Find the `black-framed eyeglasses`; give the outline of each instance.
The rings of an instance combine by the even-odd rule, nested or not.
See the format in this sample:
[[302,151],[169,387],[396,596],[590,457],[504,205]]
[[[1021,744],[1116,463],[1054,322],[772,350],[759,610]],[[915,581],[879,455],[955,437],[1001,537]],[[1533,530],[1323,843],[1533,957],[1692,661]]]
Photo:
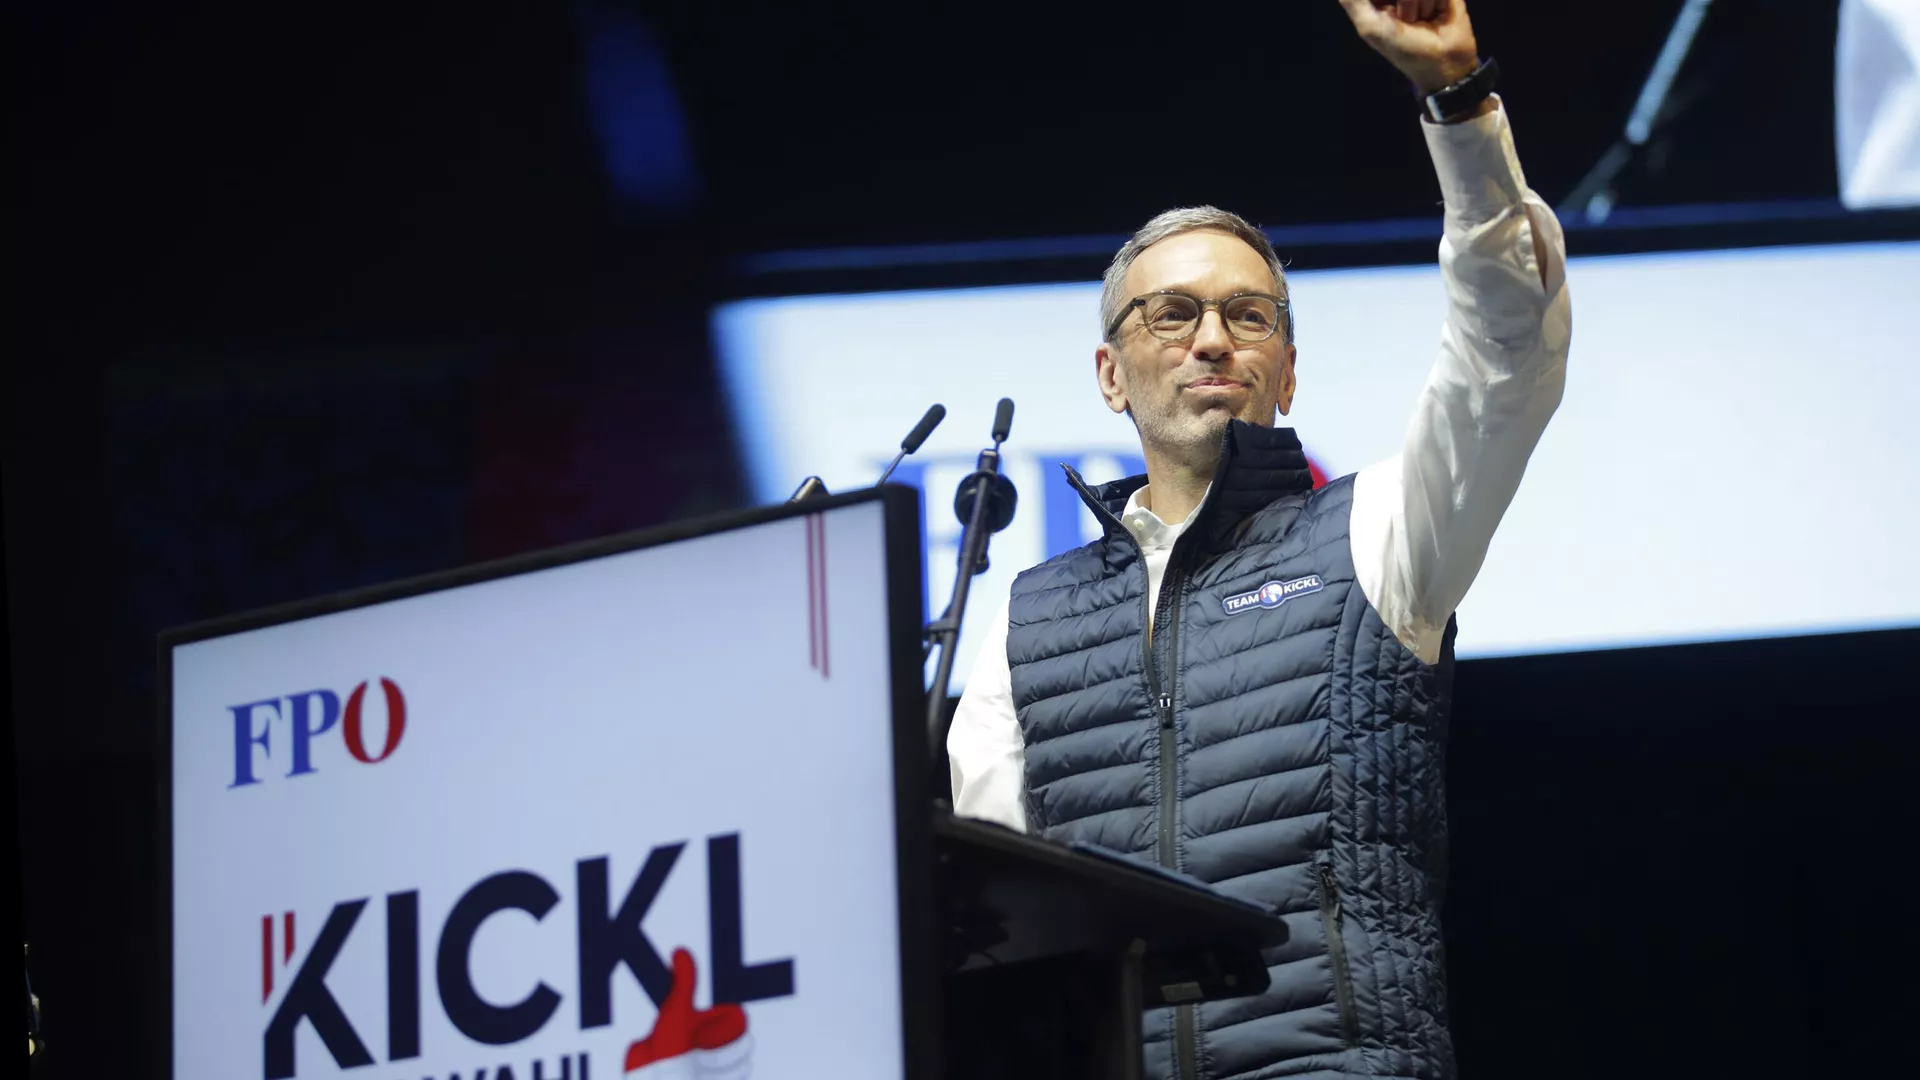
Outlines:
[[1263,293],[1237,293],[1220,299],[1203,300],[1176,290],[1164,290],[1132,298],[1107,328],[1106,337],[1110,340],[1134,310],[1141,310],[1144,328],[1164,342],[1184,341],[1196,334],[1206,309],[1217,309],[1230,335],[1239,342],[1250,344],[1265,341],[1282,329],[1290,329],[1290,309],[1286,298]]

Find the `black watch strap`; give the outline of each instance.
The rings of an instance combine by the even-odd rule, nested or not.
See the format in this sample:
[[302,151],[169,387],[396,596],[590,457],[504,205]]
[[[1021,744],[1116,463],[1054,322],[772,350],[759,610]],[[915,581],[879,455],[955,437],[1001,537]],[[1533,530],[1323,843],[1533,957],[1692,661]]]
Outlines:
[[1427,118],[1438,123],[1446,123],[1465,115],[1484,101],[1493,93],[1499,74],[1498,62],[1490,57],[1481,62],[1472,73],[1458,81],[1423,98],[1423,111]]

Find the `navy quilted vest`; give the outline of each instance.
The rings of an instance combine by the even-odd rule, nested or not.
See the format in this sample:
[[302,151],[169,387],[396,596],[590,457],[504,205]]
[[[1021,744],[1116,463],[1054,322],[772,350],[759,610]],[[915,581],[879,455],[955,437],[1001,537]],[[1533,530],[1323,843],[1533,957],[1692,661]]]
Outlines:
[[1089,490],[1071,470],[1068,476],[1107,528],[1104,538],[1024,572],[1013,584],[1007,644],[1015,704],[1025,741],[1030,820],[1048,838],[1083,840],[1154,861],[1278,909],[1292,930],[1290,942],[1266,954],[1273,985],[1262,995],[1148,1013],[1147,1075],[1164,1077],[1379,1076],[1440,1080],[1453,1074],[1439,917],[1445,857],[1444,752],[1452,632],[1439,666],[1425,665],[1396,640],[1356,584],[1348,535],[1353,477],[1316,489],[1292,430],[1229,425],[1213,487],[1171,555],[1149,639],[1146,568],[1137,545],[1116,516],[1144,477]]

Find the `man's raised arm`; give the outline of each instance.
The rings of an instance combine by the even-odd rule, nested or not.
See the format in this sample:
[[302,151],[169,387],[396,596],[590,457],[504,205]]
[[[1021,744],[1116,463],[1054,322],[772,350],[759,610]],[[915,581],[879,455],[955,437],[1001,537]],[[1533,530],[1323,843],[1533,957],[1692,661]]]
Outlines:
[[[1516,492],[1529,457],[1562,396],[1571,325],[1563,235],[1551,208],[1525,185],[1504,108],[1492,97],[1453,123],[1421,121],[1446,206],[1439,259],[1449,304],[1438,357],[1418,400],[1398,457],[1361,471],[1356,483],[1352,523],[1357,574],[1363,590],[1402,642],[1429,663],[1437,658],[1444,627],[1480,569],[1495,529]],[[1456,83],[1478,68],[1477,48],[1463,0],[1417,0],[1380,6],[1369,0],[1341,0],[1360,35],[1426,94]]]

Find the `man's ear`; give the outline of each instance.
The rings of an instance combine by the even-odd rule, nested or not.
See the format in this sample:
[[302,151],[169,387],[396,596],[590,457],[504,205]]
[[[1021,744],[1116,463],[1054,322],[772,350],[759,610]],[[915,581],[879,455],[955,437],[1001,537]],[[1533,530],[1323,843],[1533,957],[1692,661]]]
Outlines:
[[1296,347],[1289,343],[1284,346],[1280,358],[1278,409],[1281,415],[1288,415],[1296,387],[1295,362],[1297,355]]
[[1118,359],[1117,350],[1111,343],[1103,343],[1095,350],[1096,376],[1101,394],[1108,407],[1115,413],[1125,414],[1129,406],[1128,393],[1125,373]]

